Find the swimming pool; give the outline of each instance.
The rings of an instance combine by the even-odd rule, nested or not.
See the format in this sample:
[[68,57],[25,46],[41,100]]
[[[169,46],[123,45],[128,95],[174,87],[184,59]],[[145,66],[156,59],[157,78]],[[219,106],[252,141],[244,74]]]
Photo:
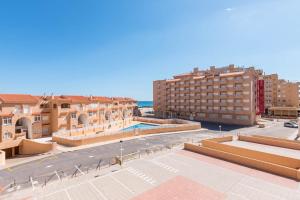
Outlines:
[[122,129],[122,131],[128,131],[136,129],[148,129],[153,128],[158,126],[160,125],[151,124],[141,123],[139,124],[138,124]]

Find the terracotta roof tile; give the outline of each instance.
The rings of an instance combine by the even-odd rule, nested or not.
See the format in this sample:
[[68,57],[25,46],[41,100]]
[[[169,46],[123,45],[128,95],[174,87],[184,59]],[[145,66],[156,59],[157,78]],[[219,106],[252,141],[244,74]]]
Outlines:
[[61,99],[65,99],[69,100],[73,103],[86,103],[91,102],[91,99],[89,97],[83,96],[67,95],[61,95],[60,97]]
[[114,97],[111,99],[121,102],[136,102],[136,100],[132,99],[133,98],[121,97]]
[[93,97],[93,99],[101,103],[108,103],[112,102],[112,98],[100,96],[97,96]]
[[37,104],[39,101],[37,97],[31,95],[25,94],[0,94],[0,101],[4,103],[11,104]]

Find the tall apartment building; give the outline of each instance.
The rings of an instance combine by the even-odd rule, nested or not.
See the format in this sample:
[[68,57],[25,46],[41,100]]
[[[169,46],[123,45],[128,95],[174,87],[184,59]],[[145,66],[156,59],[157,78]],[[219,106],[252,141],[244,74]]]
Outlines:
[[277,100],[277,106],[282,107],[298,107],[299,105],[299,93],[298,84],[293,82],[286,81],[281,79],[281,80],[278,81]]
[[257,102],[256,104],[257,94],[257,82],[259,77],[263,72],[252,67],[248,68],[236,67],[233,65],[228,65],[230,66],[220,68],[212,67],[207,70],[200,71],[196,67],[193,72],[174,76],[173,79],[165,80],[158,80],[153,82],[153,95],[155,116],[163,118],[181,118],[195,120],[199,120],[225,123],[247,125],[253,125],[256,120]]
[[278,75],[276,74],[272,74],[270,75],[264,75],[263,77],[264,83],[264,87],[265,93],[264,98],[265,104],[265,108],[267,108],[271,107],[276,106],[277,102],[278,93],[277,95],[278,88]]
[[136,101],[129,98],[113,97],[115,98],[102,97],[68,96],[64,95],[60,96],[53,96],[47,97],[17,94],[0,94],[0,150],[6,151],[6,156],[12,156],[18,152],[18,148],[22,139],[28,138],[26,139],[39,138],[45,136],[50,136],[54,132],[62,130],[68,130],[99,125],[103,125],[103,129],[110,129],[127,125],[132,121],[133,110],[136,105]]
[[299,107],[299,83],[291,82],[281,79],[279,79],[277,74],[273,74],[269,75],[265,75],[263,76],[265,89],[265,108],[276,107]]

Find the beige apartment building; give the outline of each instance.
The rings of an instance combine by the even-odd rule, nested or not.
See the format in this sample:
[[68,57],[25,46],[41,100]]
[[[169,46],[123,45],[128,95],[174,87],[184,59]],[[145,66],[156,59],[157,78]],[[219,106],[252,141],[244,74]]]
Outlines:
[[173,79],[154,81],[153,86],[154,111],[157,117],[166,118],[180,118],[194,120],[199,120],[223,123],[246,125],[253,125],[256,120],[256,104],[257,106],[256,98],[257,82],[262,73],[262,70],[257,70],[253,67],[246,68],[229,65],[230,66],[220,68],[210,67],[210,69],[201,71],[196,68],[190,73],[173,76]]
[[273,74],[269,75],[265,75],[263,76],[264,82],[264,93],[265,93],[264,98],[265,106],[263,107],[267,108],[271,107],[276,106],[277,102],[278,92],[277,94],[278,88],[278,75],[276,74]]
[[273,116],[286,117],[294,117],[292,118],[298,117],[299,106],[300,98],[299,93],[300,95],[299,88],[299,82],[292,82],[284,80],[279,78],[277,74],[273,74],[269,75],[264,75],[263,78],[264,82],[265,98],[265,113],[266,113]]
[[31,139],[49,136],[54,132],[64,130],[69,130],[98,125],[103,125],[105,130],[112,129],[116,127],[125,126],[131,123],[133,114],[133,110],[136,105],[136,101],[129,98],[113,97],[115,98],[101,97],[69,96],[65,95],[59,96],[52,96],[48,97],[19,94],[0,94],[0,150],[4,150],[8,157],[12,156],[18,153],[18,148],[21,141],[26,138]]
[[279,79],[277,74],[273,74],[269,75],[265,75],[263,76],[265,87],[265,108],[274,107],[299,107],[299,83],[290,82],[282,79]]

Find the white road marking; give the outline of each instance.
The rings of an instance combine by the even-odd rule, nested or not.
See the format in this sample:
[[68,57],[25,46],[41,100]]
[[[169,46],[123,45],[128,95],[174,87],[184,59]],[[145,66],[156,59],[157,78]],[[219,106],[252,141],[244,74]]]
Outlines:
[[46,167],[46,168],[50,168],[54,165],[49,165],[47,166]]
[[138,170],[131,167],[130,167],[126,169],[128,170],[127,171],[138,177],[142,179],[146,182],[152,185],[154,185],[156,182],[157,181],[143,173]]
[[152,164],[153,162],[154,164],[167,170],[170,172],[175,173],[177,173],[179,170],[172,167],[166,164],[159,162],[155,160],[152,160]]
[[233,192],[230,192],[228,193],[234,196],[236,196],[245,200],[250,200],[244,196],[241,195]]
[[88,182],[98,193],[103,199],[108,200],[108,199],[96,186],[90,181],[88,181]]
[[116,178],[112,175],[110,175],[111,178],[118,183],[128,191],[133,194],[135,194],[135,192],[133,191],[128,187]]
[[284,200],[284,199],[270,193],[263,191],[265,190],[260,190],[254,187],[241,183],[237,184],[239,185],[250,188],[250,189],[258,191],[259,193],[263,193],[267,195],[272,197],[274,199]]
[[67,196],[69,200],[71,200],[70,194],[68,193],[67,189],[63,190],[65,191]]

